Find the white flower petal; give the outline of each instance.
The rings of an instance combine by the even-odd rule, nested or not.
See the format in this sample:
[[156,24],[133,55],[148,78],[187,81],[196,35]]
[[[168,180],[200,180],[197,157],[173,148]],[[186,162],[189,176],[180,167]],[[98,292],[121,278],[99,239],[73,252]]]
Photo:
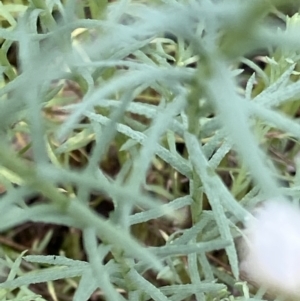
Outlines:
[[240,268],[246,272],[249,278],[260,285],[265,285],[280,291],[295,295],[300,295],[300,209],[285,201],[270,200],[264,203],[262,207],[258,209],[254,215],[256,218],[248,222],[245,232],[247,238],[246,249],[243,260]]

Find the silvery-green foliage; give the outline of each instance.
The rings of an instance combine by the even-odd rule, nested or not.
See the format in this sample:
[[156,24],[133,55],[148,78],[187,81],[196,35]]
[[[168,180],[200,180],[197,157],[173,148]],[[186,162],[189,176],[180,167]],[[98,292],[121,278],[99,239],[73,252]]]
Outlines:
[[[18,43],[21,73],[4,66],[0,69],[1,75],[10,78],[10,82],[0,87],[0,121],[1,139],[0,152],[0,176],[7,193],[1,197],[0,210],[5,213],[0,220],[0,231],[5,231],[28,221],[64,225],[82,230],[84,247],[88,261],[83,262],[60,256],[27,255],[23,257],[25,262],[45,267],[25,273],[20,266],[21,256],[10,267],[10,273],[6,281],[0,284],[0,294],[7,294],[7,300],[28,300],[22,295],[13,299],[11,291],[32,284],[74,277],[79,279],[73,300],[80,301],[88,300],[95,290],[100,289],[108,300],[153,300],[157,301],[186,300],[194,295],[197,300],[220,300],[227,297],[234,300],[229,291],[239,277],[239,265],[235,242],[238,226],[250,217],[245,207],[252,207],[264,198],[282,194],[300,196],[297,189],[282,189],[276,181],[281,173],[261,147],[260,135],[267,129],[274,128],[298,140],[300,131],[299,123],[280,111],[281,106],[295,101],[300,95],[300,81],[290,81],[291,76],[295,75],[299,54],[291,56],[300,46],[298,16],[291,20],[287,30],[278,30],[267,18],[273,7],[266,1],[165,1],[161,3],[147,3],[122,0],[103,5],[99,19],[78,18],[76,9],[77,1],[69,0],[63,4],[59,1],[32,1],[30,7],[19,6],[19,20],[15,22],[9,7],[0,9],[12,27],[0,29],[0,38]],[[177,220],[179,209],[191,210],[193,225],[168,237],[164,246],[145,247],[131,235],[131,226],[163,217]],[[154,159],[159,160],[187,179],[190,189],[189,195],[175,197],[164,205],[160,197],[145,193],[146,177]],[[128,153],[127,160],[114,180],[99,169],[99,163],[106,153],[111,142],[120,135],[125,140],[119,151]],[[270,75],[247,59],[241,59],[260,49],[279,48],[283,45],[282,56],[289,60],[274,62]],[[228,187],[216,170],[230,152],[235,153],[241,167],[242,179],[238,186]],[[115,212],[107,220],[88,207],[88,195],[95,190],[113,199]],[[17,128],[29,135],[31,143],[32,164],[11,151],[10,140]],[[59,158],[91,142],[95,142],[86,166],[76,171]],[[232,274],[218,268],[209,259],[205,253],[225,249]],[[62,87],[71,80],[80,87],[80,98],[75,101],[61,98]],[[235,68],[241,60],[256,72],[244,87],[238,83],[243,73]],[[159,95],[159,105],[134,101],[140,94],[150,88]],[[64,116],[59,124],[48,122],[43,109],[56,106],[63,112]],[[149,269],[170,281],[170,285],[157,287],[146,278]],[[37,192],[45,196],[49,202],[29,205],[23,201]],[[176,151],[176,139],[183,141],[187,150],[187,157]],[[176,268],[177,264],[185,269],[190,283],[183,283]],[[239,203],[236,195],[251,183],[253,188]],[[77,194],[57,189],[62,184],[76,186]],[[147,126],[129,117],[135,114],[151,120]],[[262,93],[253,93],[256,80],[265,83]],[[208,201],[212,211],[203,210],[204,196]],[[60,17],[56,21],[51,14],[54,8],[59,11]],[[38,17],[44,30],[41,34],[36,26]],[[41,297],[29,295],[31,299],[42,301]],[[107,263],[104,259],[108,253],[111,258]],[[241,294],[248,298],[245,287]],[[276,69],[278,63],[283,70]]]

